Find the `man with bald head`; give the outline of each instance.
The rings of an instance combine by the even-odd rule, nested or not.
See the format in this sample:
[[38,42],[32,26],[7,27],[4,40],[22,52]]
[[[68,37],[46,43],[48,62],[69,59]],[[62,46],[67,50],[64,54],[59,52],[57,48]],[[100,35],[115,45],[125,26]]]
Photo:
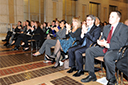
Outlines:
[[118,59],[117,54],[118,50],[128,42],[128,37],[125,36],[128,36],[128,26],[124,25],[124,24],[119,22],[121,17],[121,13],[118,11],[112,11],[110,14],[109,18],[109,22],[110,24],[105,26],[103,29],[103,34],[101,38],[101,40],[97,40],[97,42],[98,46],[93,47],[89,48],[86,50],[85,65],[85,70],[89,72],[89,75],[85,78],[84,78],[80,81],[85,82],[95,81],[97,80],[96,76],[94,72],[94,58],[100,56],[104,56],[104,61],[106,68],[106,77],[108,80],[108,81],[107,85],[115,85],[115,83],[117,83],[115,76],[115,61]]

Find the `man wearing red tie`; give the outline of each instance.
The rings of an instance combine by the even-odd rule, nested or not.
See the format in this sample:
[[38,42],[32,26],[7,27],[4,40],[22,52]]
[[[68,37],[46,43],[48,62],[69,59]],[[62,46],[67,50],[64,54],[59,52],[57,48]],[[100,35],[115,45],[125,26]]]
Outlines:
[[118,11],[113,11],[110,13],[109,22],[110,24],[105,26],[103,30],[103,34],[101,38],[101,40],[97,40],[97,42],[98,46],[92,47],[87,49],[86,52],[85,66],[85,70],[89,72],[89,75],[85,78],[84,78],[80,81],[85,82],[95,81],[97,80],[96,76],[94,72],[94,58],[100,56],[104,56],[104,61],[106,68],[106,77],[108,80],[108,81],[107,85],[115,85],[116,81],[117,83],[115,76],[115,60],[117,60],[118,59],[117,54],[118,50],[128,42],[128,27],[122,23],[119,22],[121,17],[121,13]]

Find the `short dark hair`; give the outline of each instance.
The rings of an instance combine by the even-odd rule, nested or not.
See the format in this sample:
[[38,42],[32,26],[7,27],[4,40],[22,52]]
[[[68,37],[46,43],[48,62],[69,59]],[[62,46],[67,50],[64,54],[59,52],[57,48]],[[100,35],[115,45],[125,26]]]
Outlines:
[[95,23],[96,17],[93,15],[90,14],[85,17],[89,17],[93,20],[94,20]]
[[39,21],[35,21],[35,22],[37,25],[37,27],[40,27],[40,25]]
[[120,11],[114,10],[116,11],[112,11],[112,12],[116,12],[119,18],[121,18],[122,15]]
[[95,17],[98,18],[101,23],[101,21],[99,17]]
[[56,21],[54,19],[52,22],[56,23]]
[[20,24],[23,22],[19,21],[17,21],[21,23]]
[[47,25],[46,26],[47,28],[48,24],[47,22],[43,22]]
[[28,22],[28,25],[31,26],[30,21],[28,20],[25,21]]
[[63,22],[64,22],[65,25],[66,23],[66,21],[65,20],[61,20],[60,23]]

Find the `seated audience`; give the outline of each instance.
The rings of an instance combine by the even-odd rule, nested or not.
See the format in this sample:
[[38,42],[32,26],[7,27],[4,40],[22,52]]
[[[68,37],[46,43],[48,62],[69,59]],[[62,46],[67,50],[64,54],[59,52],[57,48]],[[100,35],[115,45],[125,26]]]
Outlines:
[[38,52],[37,50],[37,52],[33,54],[33,56],[37,56],[43,54],[45,51],[45,54],[51,56],[51,47],[54,46],[55,46],[57,39],[60,39],[65,38],[66,28],[65,27],[66,21],[64,20],[62,20],[60,24],[61,29],[59,30],[57,27],[53,29],[56,31],[56,39],[49,39],[45,40],[43,44],[39,50]]
[[45,34],[47,27],[47,22],[43,22],[45,23],[41,24],[41,28],[44,32]]
[[1,40],[4,41],[5,41],[7,42],[3,45],[6,46],[10,44],[9,41],[13,34],[15,36],[12,36],[16,39],[21,31],[22,31],[22,24],[21,26],[22,22],[20,21],[18,21],[17,27],[13,26],[12,31],[8,31],[7,34],[7,35],[5,40]]
[[104,56],[104,61],[106,69],[106,77],[108,80],[108,81],[107,85],[115,85],[117,82],[115,76],[115,61],[118,59],[117,54],[118,50],[128,42],[128,37],[124,37],[127,36],[128,36],[128,27],[122,23],[119,22],[121,17],[121,13],[118,11],[113,11],[110,13],[109,22],[110,24],[105,26],[103,30],[103,34],[101,38],[101,40],[97,40],[97,42],[98,46],[93,47],[89,48],[86,50],[85,65],[85,70],[88,71],[89,75],[85,78],[84,78],[80,81],[85,82],[95,81],[97,80],[96,76],[94,72],[94,58],[100,56]]
[[[52,59],[54,61],[56,57],[56,62],[54,66],[52,67],[54,68],[58,68],[56,67],[60,66],[59,59],[60,61],[61,51],[59,50],[62,50],[66,53],[68,49],[72,46],[72,44],[74,41],[79,39],[81,32],[81,27],[80,29],[81,25],[80,20],[78,18],[74,18],[72,19],[73,23],[72,21],[73,26],[72,30],[70,25],[68,25],[66,26],[67,30],[66,34],[69,34],[67,36],[71,37],[67,40],[68,39],[61,39],[57,40],[54,51],[54,55],[51,56],[47,55],[45,56],[49,59]],[[74,45],[76,45],[75,43]]]
[[83,74],[84,74],[83,65],[83,58],[82,54],[86,52],[85,51],[92,43],[96,42],[99,37],[101,32],[101,28],[100,28],[96,26],[95,25],[95,18],[96,20],[95,16],[91,15],[87,15],[86,22],[86,24],[83,24],[82,27],[82,31],[81,36],[79,41],[80,43],[79,45],[71,47],[71,49],[70,47],[68,52],[69,60],[69,67],[71,67],[71,69],[66,72],[68,73],[72,73],[72,72],[77,70],[75,69],[79,70],[72,76],[77,77]]
[[26,20],[26,30],[24,31],[25,32],[20,34],[15,42],[15,46],[14,49],[11,50],[19,50],[20,44],[22,40],[24,42],[27,38],[27,40],[32,38],[31,37],[31,36],[28,35],[32,35],[32,31],[35,29],[31,27],[30,22],[29,20]]

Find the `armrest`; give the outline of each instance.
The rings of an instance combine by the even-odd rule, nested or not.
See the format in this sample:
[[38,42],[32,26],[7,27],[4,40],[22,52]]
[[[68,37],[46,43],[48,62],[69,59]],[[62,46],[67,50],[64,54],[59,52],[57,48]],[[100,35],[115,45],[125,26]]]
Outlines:
[[126,46],[121,47],[118,52],[118,60],[119,60],[123,57],[124,57],[126,53],[128,50],[128,45],[124,45]]
[[128,45],[126,45],[122,47],[119,49],[119,53],[120,52],[124,53],[125,51],[128,47]]
[[96,46],[97,44],[97,42],[95,42],[93,43],[88,47]]
[[79,42],[79,40],[75,40],[72,44],[73,45],[77,42]]

